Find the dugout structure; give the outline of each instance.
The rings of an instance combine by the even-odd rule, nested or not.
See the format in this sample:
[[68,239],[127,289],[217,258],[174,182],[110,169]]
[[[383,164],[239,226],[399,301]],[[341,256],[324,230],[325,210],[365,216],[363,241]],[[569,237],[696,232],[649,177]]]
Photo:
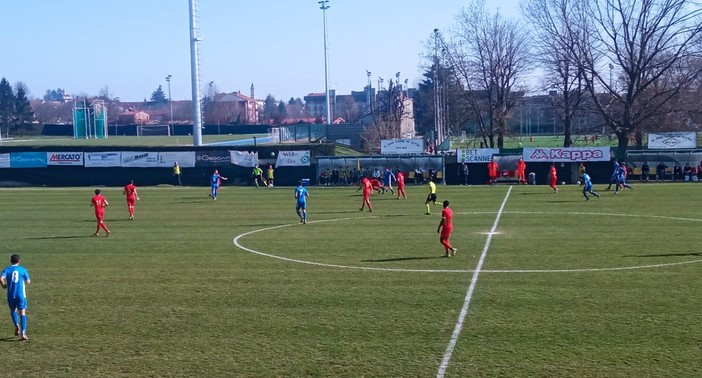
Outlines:
[[90,103],[86,100],[74,101],[73,118],[73,129],[74,139],[103,139],[108,137],[107,126],[107,109],[103,100],[94,100]]

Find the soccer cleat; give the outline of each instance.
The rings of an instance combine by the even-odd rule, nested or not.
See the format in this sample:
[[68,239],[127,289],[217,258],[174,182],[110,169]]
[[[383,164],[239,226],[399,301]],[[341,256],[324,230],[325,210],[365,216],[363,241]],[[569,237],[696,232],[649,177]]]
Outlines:
[[92,235],[96,237],[99,236],[99,232],[98,234],[97,232]]
[[29,340],[28,336],[26,334],[22,334],[21,339],[21,340],[25,341]]
[[447,251],[444,255],[444,257],[449,258],[451,257],[450,253]]
[[303,224],[307,224],[306,219],[305,221],[304,219]]
[[452,248],[451,251],[451,255],[454,256],[455,256],[457,252],[457,248]]
[[304,221],[301,217],[300,220],[301,225]]
[[14,335],[17,336],[20,334],[20,330],[19,326],[15,326],[15,330]]
[[428,212],[423,215],[430,215],[432,214]]
[[587,201],[591,201],[590,200],[589,198],[585,198],[586,203]]
[[364,209],[363,208],[359,208],[359,211],[363,211]]
[[109,237],[110,233],[110,231],[107,231],[106,233],[106,237]]

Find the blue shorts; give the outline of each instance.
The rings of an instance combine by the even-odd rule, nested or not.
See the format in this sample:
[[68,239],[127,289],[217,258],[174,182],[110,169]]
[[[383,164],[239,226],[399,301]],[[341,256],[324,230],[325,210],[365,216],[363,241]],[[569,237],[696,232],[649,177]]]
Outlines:
[[220,185],[211,185],[211,190],[212,192],[216,192],[218,190],[219,186]]
[[583,188],[583,192],[587,192],[592,190],[592,184],[590,183],[586,183]]
[[306,201],[298,201],[296,204],[296,209],[306,209]]
[[26,298],[8,298],[8,304],[10,308],[10,310],[14,310],[17,309],[22,310],[27,308],[27,302]]

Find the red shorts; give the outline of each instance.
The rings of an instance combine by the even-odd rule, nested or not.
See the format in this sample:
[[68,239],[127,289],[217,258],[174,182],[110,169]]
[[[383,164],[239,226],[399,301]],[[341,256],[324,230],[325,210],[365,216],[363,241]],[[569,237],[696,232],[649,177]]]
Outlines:
[[557,181],[557,177],[553,177],[549,179],[550,186],[556,186]]
[[102,223],[104,218],[104,213],[95,213],[96,219],[99,222],[97,223]]
[[443,227],[440,235],[441,239],[447,239],[449,238],[451,233],[452,233],[452,226],[448,227]]
[[127,198],[127,205],[130,206],[134,206],[136,201],[136,199],[134,198]]

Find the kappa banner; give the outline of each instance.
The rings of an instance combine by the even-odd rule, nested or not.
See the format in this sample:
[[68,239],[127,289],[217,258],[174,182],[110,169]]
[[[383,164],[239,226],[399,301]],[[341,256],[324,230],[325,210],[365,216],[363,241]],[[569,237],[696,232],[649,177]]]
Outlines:
[[583,162],[606,161],[610,160],[610,147],[571,147],[569,148],[523,148],[523,156],[525,162]]
[[258,152],[238,151],[230,150],[231,164],[237,165],[245,167],[255,167],[258,163]]
[[310,166],[310,150],[303,150],[301,151],[279,151],[279,153],[276,162],[276,167],[289,166]]
[[11,163],[10,154],[8,153],[4,153],[0,154],[0,168],[9,168],[11,167]]
[[424,139],[392,139],[388,140],[384,139],[381,142],[381,154],[422,154],[424,151]]
[[83,166],[83,152],[47,152],[47,165],[52,166],[52,165],[73,166]]
[[495,148],[483,148],[479,149],[457,149],[457,162],[476,163],[486,163],[491,161],[492,156],[499,153],[499,149]]
[[665,149],[688,148],[696,148],[696,132],[670,132],[666,133],[648,133],[648,149]]
[[160,167],[159,160],[159,152],[137,151],[121,151],[121,167]]

